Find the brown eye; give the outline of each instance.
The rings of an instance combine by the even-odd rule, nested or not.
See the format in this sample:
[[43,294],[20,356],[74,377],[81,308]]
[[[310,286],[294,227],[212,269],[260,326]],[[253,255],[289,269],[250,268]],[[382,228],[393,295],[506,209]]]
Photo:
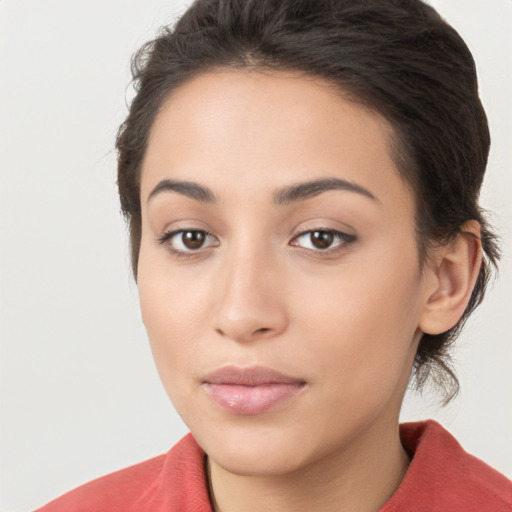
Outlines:
[[304,232],[297,236],[292,240],[291,245],[318,252],[327,252],[332,249],[341,249],[355,241],[357,237],[336,230],[324,229],[317,229]]
[[191,250],[196,250],[202,247],[205,241],[206,237],[206,233],[199,231],[184,231],[181,236],[182,242],[185,247]]
[[177,230],[165,234],[159,239],[159,243],[165,246],[171,252],[177,255],[182,255],[188,253],[198,253],[203,249],[218,246],[218,240],[212,235],[205,231],[201,230],[189,229],[191,230]]
[[310,235],[311,242],[314,247],[318,249],[326,249],[330,247],[334,240],[334,233],[327,231],[312,231]]

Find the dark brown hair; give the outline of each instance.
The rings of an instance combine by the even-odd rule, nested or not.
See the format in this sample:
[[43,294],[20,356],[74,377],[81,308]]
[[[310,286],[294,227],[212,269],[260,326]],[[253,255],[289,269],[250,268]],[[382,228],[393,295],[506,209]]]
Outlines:
[[499,255],[497,244],[477,202],[488,158],[490,139],[486,116],[479,98],[475,64],[469,49],[456,31],[443,20],[434,9],[419,0],[196,0],[173,27],[165,27],[157,38],[143,46],[133,58],[132,71],[136,93],[127,118],[120,128],[117,140],[118,160],[118,182],[122,211],[129,224],[133,272],[136,278],[141,235],[140,170],[152,124],[163,102],[175,88],[201,73],[219,67],[249,67],[298,71],[327,80],[355,100],[385,117],[394,129],[393,155],[400,173],[415,193],[419,258],[424,261],[433,245],[448,242],[458,235],[468,219],[480,222],[484,260],[467,309],[458,324],[447,332],[437,335],[423,334],[414,366],[417,387],[421,388],[430,374],[443,387],[445,402],[458,392],[458,382],[450,366],[449,351],[465,320],[482,300],[492,267],[496,265]]

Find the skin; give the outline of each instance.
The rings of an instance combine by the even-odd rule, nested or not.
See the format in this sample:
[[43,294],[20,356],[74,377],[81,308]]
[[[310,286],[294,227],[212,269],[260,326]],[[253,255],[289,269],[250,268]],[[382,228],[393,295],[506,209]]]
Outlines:
[[[175,407],[208,456],[208,477],[215,510],[265,510],[378,510],[397,488],[410,463],[398,436],[398,416],[421,333],[448,330],[460,317],[476,277],[480,255],[478,242],[465,235],[439,252],[424,268],[420,267],[415,230],[413,193],[400,177],[388,148],[392,130],[383,118],[348,100],[325,83],[290,73],[222,70],[200,75],[171,93],[154,123],[141,172],[142,235],[138,279],[142,315],[162,382]],[[202,384],[206,375],[228,364],[244,367],[267,366],[306,383],[296,396],[260,415],[231,414],[212,400]],[[307,198],[275,203],[280,190],[301,183],[335,178],[362,187],[370,194],[344,189],[327,190]],[[207,201],[188,190],[157,186],[165,180],[183,181],[208,188],[217,201]],[[336,230],[350,236],[334,238],[328,250],[317,249],[312,242],[310,230]],[[161,239],[175,230],[208,232],[204,245],[191,249],[183,245],[181,234]],[[477,234],[478,224],[467,228]]]

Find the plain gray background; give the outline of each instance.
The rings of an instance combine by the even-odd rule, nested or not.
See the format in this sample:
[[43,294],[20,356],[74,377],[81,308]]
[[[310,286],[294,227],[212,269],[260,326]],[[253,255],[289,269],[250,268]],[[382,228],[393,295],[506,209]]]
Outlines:
[[[162,25],[173,20],[188,2],[167,0],[88,0],[0,0],[0,187],[1,439],[1,511],[27,511],[90,479],[167,451],[186,431],[159,383],[138,311],[136,287],[130,278],[125,228],[118,211],[113,143],[117,127],[126,113],[125,96],[129,99],[129,60],[132,53]],[[492,217],[505,243],[501,277],[458,343],[457,368],[462,386],[461,396],[444,411],[431,404],[432,397],[407,396],[403,420],[438,418],[467,449],[512,478],[512,270],[512,172],[512,72],[509,59],[512,48],[512,0],[438,0],[432,2],[461,33],[473,51],[480,72],[481,92],[491,124],[493,145],[483,203],[496,214]]]

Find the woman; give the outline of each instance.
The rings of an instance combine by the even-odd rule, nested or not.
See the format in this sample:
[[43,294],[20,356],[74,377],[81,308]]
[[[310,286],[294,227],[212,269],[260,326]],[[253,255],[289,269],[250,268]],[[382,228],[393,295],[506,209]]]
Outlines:
[[457,382],[445,354],[467,318],[482,299],[491,268],[498,259],[498,246],[477,202],[489,149],[487,121],[478,96],[473,58],[463,41],[432,9],[418,0],[320,1],[196,1],[175,26],[144,47],[135,60],[136,96],[118,136],[118,182],[122,208],[130,227],[133,271],[138,283],[143,319],[164,388],[192,433],[165,455],[95,481],[49,504],[40,510],[214,510],[223,511],[280,510],[511,510],[512,485],[504,476],[467,454],[440,425],[430,422],[398,426],[399,411],[411,374],[420,388],[432,374],[445,385],[446,401],[456,392]]

